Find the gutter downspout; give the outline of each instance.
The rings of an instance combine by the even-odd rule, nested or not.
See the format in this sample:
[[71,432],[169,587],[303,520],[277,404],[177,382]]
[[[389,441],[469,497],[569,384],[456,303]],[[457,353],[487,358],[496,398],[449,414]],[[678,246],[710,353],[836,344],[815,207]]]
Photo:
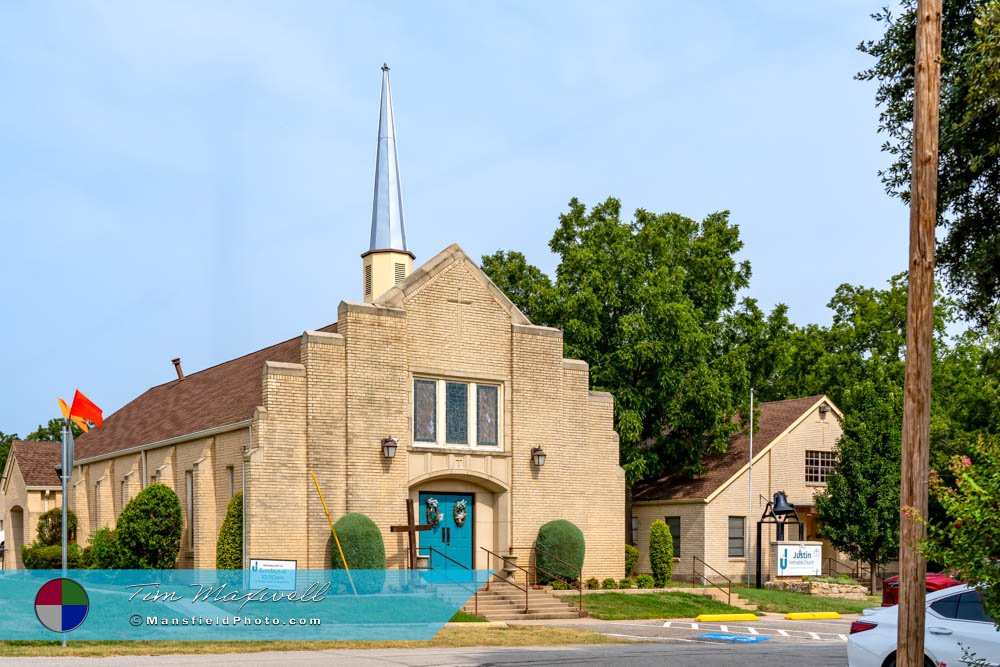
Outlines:
[[247,511],[246,480],[246,470],[249,459],[249,455],[253,448],[253,431],[252,420],[248,426],[248,433],[249,437],[247,449],[243,453],[243,461],[241,466],[242,506],[243,525],[242,528],[242,558],[244,571],[248,569],[247,539],[249,519],[249,515]]

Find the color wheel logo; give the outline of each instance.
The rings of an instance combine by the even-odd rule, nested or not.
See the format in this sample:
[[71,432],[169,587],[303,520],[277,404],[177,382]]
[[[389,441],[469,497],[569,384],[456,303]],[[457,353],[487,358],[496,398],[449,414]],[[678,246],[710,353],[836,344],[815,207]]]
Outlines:
[[89,612],[89,598],[83,587],[75,581],[67,578],[56,578],[47,582],[39,589],[35,599],[35,611],[40,624],[53,631],[63,633],[71,631],[82,625]]

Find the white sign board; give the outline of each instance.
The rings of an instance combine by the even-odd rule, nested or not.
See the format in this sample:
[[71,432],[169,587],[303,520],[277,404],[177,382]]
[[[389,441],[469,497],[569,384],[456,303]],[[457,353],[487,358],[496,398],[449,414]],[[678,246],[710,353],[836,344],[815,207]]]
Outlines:
[[777,562],[776,573],[778,577],[799,576],[822,576],[822,543],[772,542]]
[[297,560],[288,560],[251,559],[249,582],[251,589],[263,589],[291,591],[296,589],[296,572]]

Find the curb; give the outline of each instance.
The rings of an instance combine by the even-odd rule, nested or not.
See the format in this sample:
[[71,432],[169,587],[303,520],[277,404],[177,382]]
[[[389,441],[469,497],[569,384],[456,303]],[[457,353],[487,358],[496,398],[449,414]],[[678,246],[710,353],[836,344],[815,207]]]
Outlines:
[[787,620],[808,620],[831,619],[840,619],[841,615],[836,612],[797,612],[786,614],[784,618]]
[[734,613],[730,614],[703,614],[694,618],[695,622],[720,622],[743,621],[754,621],[758,620],[757,615],[750,613]]
[[509,627],[509,624],[505,621],[487,621],[483,622],[447,622],[444,627],[453,628],[484,627],[503,628]]

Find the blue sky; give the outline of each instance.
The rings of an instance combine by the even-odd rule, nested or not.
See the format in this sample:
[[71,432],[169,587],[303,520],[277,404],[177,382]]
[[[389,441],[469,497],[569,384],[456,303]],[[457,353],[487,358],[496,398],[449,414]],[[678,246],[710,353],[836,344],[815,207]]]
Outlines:
[[79,387],[109,413],[149,387],[174,378],[170,358],[180,356],[189,373],[335,321],[340,300],[361,300],[361,259],[369,234],[381,63],[390,64],[408,242],[420,263],[454,241],[476,258],[501,248],[519,250],[548,272],[557,262],[546,246],[559,214],[574,195],[590,205],[614,194],[628,212],[638,207],[698,217],[727,208],[740,229],[754,272],[749,293],[767,307],[786,302],[796,323],[830,321],[825,305],[841,282],[878,286],[905,267],[908,211],[883,193],[876,171],[889,161],[880,152],[872,85],[851,79],[870,59],[854,50],[859,41],[880,36],[869,15],[881,2],[426,3],[12,2],[0,4],[0,229],[6,325],[0,333],[0,430],[25,434],[58,413],[55,398]]

